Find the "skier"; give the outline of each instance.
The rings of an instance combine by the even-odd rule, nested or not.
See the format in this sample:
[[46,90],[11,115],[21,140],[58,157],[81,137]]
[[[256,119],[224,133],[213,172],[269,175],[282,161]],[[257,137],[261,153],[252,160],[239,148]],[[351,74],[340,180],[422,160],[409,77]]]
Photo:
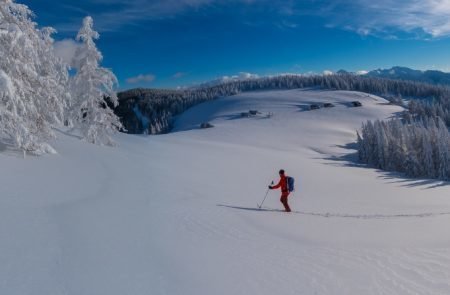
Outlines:
[[288,204],[288,197],[290,193],[288,187],[287,178],[283,169],[279,170],[280,179],[278,183],[278,184],[274,186],[270,185],[268,189],[276,189],[281,188],[281,192],[282,192],[280,200],[284,207],[286,212],[291,212],[291,210]]

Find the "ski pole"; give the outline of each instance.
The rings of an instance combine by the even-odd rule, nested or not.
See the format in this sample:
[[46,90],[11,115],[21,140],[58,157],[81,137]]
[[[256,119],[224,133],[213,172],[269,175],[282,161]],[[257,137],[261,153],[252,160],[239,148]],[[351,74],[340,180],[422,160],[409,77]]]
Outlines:
[[[271,188],[268,188],[265,195],[263,200],[260,206],[259,204],[258,206],[260,210],[267,196],[270,189]],[[271,185],[273,185],[273,181],[272,180]]]

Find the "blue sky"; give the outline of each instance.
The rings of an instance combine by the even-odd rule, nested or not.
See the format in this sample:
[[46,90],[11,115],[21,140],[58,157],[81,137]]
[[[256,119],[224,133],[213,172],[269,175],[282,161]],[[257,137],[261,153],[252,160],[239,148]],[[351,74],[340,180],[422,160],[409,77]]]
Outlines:
[[304,0],[300,1],[286,0],[67,0],[52,1],[35,0],[18,0],[30,7],[35,12],[38,25],[57,28],[56,40],[74,38],[84,16],[91,15],[94,19],[94,25],[101,35],[98,45],[104,56],[104,66],[112,69],[119,79],[121,89],[140,87],[170,88],[190,85],[222,77],[250,73],[262,76],[283,73],[300,73],[345,70],[353,71],[386,68],[397,65],[421,69],[438,69],[450,72],[450,0],[416,0],[406,1],[384,0]]

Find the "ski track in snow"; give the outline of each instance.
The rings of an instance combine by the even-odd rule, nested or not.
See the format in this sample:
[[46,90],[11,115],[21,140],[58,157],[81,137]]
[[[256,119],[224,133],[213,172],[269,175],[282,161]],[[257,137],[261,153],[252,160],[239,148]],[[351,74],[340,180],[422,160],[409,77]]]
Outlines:
[[[401,108],[384,104],[382,99],[355,92],[292,90],[246,93],[199,105],[178,118],[175,133],[152,137],[118,135],[119,148],[95,147],[62,133],[56,145],[60,155],[29,158],[25,160],[0,153],[0,178],[4,181],[0,192],[0,294],[121,295],[125,294],[186,295],[294,294],[299,295],[385,294],[450,295],[450,238],[447,231],[450,220],[449,187],[441,183],[431,189],[417,181],[398,178],[374,170],[350,165],[339,157],[355,152],[344,147],[355,139],[355,131],[366,119],[389,118]],[[282,211],[278,192],[270,192],[262,208],[257,208],[271,180],[276,180],[276,172],[281,167],[296,178],[297,192],[288,198],[293,211],[290,215]],[[248,118],[238,119],[237,114],[252,108],[275,114],[271,119]],[[307,104],[324,101],[336,103],[336,108],[308,112],[303,110]],[[206,130],[197,130],[198,123],[210,121],[217,127]],[[361,100],[363,108],[351,108],[346,105],[353,100]]]
[[[316,247],[302,247],[298,245],[287,243],[260,243],[267,233],[262,229],[245,230],[234,228],[226,228],[219,222],[211,221],[209,217],[202,218],[198,213],[194,215],[185,215],[183,220],[184,230],[195,236],[200,240],[225,240],[233,246],[225,252],[227,256],[233,253],[234,259],[245,265],[246,273],[260,273],[260,278],[252,278],[253,285],[244,285],[248,293],[263,291],[269,294],[276,293],[282,285],[295,283],[293,289],[285,290],[282,294],[429,294],[445,294],[450,287],[450,249],[435,249],[431,250],[413,248],[391,249],[371,249]],[[265,255],[261,257],[261,252],[257,248],[263,248]],[[360,284],[354,284],[353,280],[360,280]],[[342,276],[346,273],[352,273],[349,277]],[[366,277],[368,273],[372,274]]]
[[[341,218],[369,219],[379,219],[402,218],[416,218],[437,217],[445,215],[450,215],[450,212],[440,212],[432,213],[428,212],[424,213],[408,214],[403,213],[403,214],[354,214],[334,213],[325,212],[327,213],[297,211],[293,210],[286,214],[298,214],[330,218],[336,217]],[[285,211],[281,209],[274,209],[262,206],[261,208],[255,207],[256,208],[248,207],[243,207],[227,205],[219,204],[217,206],[250,211],[285,212]]]

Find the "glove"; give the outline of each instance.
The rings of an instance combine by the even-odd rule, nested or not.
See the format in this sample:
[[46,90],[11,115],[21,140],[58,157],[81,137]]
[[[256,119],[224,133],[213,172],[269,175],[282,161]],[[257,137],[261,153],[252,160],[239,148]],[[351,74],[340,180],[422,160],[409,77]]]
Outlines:
[[273,188],[270,184],[268,187],[269,189],[273,189]]

